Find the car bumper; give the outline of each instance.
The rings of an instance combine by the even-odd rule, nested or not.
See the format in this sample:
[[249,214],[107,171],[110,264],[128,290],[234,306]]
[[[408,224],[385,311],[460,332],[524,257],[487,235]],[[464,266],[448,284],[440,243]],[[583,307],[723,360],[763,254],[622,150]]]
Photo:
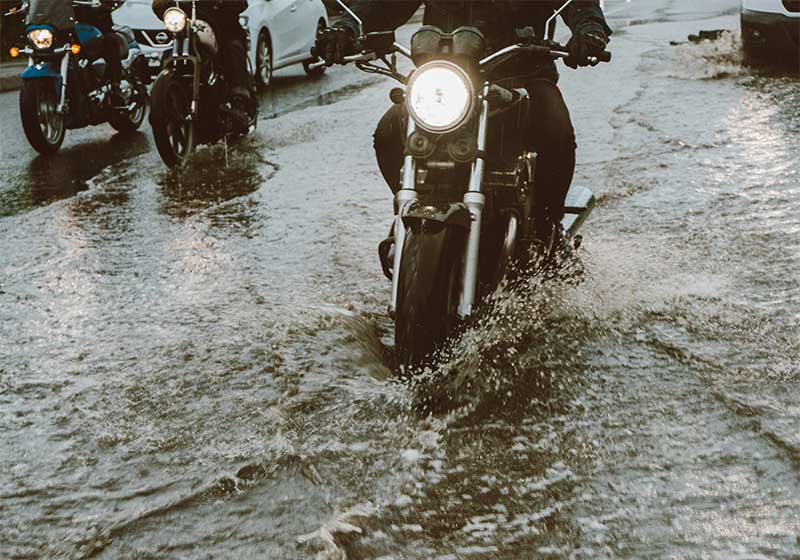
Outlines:
[[741,14],[742,38],[745,50],[757,53],[767,53],[771,52],[791,55],[796,60],[800,61],[800,12],[796,17],[777,13],[757,12],[744,9]]

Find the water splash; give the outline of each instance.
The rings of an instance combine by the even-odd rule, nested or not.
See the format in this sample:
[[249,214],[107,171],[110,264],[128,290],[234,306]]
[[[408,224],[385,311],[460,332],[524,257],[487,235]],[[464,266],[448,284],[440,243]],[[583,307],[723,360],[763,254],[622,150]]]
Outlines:
[[698,43],[691,43],[681,44],[676,47],[674,59],[668,73],[669,77],[690,80],[715,80],[736,77],[746,73],[746,68],[743,63],[742,45],[740,33],[736,31],[725,31],[715,40],[703,40]]

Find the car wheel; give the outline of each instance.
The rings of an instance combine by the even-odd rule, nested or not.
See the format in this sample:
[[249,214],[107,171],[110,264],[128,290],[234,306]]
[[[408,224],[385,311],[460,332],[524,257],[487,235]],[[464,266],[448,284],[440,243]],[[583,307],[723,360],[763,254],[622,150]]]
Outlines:
[[[312,76],[321,76],[325,71],[327,67],[323,66],[311,68],[311,64],[321,61],[319,57],[315,57],[303,62],[303,68],[307,75]],[[317,24],[316,33],[316,38],[325,30],[326,26],[325,21],[321,19]]]
[[268,32],[264,30],[259,35],[256,47],[256,71],[255,76],[258,85],[265,88],[270,86],[272,75],[272,58],[271,43]]

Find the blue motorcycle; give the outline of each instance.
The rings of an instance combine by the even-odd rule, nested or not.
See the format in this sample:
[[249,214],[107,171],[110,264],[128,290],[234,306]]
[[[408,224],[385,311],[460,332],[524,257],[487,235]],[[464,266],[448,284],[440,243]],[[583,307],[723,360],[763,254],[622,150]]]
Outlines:
[[[99,0],[31,0],[12,12],[27,14],[25,22],[26,46],[12,49],[12,56],[27,55],[30,63],[22,75],[23,84],[20,93],[20,115],[25,134],[32,147],[42,154],[54,154],[60,149],[67,129],[76,129],[107,122],[118,131],[127,132],[137,130],[144,120],[148,101],[146,83],[149,79],[146,60],[129,28],[114,27],[122,63],[122,78],[116,95],[112,95],[112,84],[103,55],[105,46],[103,33],[95,27],[76,21],[74,6],[102,9],[105,4]],[[122,3],[114,2],[112,10]]]

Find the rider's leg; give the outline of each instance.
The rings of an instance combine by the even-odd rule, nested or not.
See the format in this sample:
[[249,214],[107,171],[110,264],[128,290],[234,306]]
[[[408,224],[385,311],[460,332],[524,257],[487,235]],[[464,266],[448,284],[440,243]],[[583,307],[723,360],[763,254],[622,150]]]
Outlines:
[[112,104],[117,105],[124,103],[120,90],[120,84],[122,77],[122,67],[120,39],[113,30],[113,21],[110,11],[102,9],[91,9],[76,10],[76,16],[78,20],[98,28],[103,34],[102,42],[103,48],[102,55],[106,63],[107,72],[112,91]]
[[385,114],[380,121],[374,134],[374,147],[379,168],[383,176],[393,193],[400,189],[400,175],[404,157],[404,137],[407,119],[402,105],[394,104]]
[[525,137],[530,144],[530,148],[538,153],[535,177],[537,200],[537,208],[535,218],[537,238],[546,241],[550,238],[554,227],[563,219],[563,204],[574,174],[576,145],[575,136],[568,109],[557,85],[549,80],[536,80],[526,85],[531,97],[531,104]]
[[245,31],[239,22],[239,14],[233,10],[222,12],[215,26],[215,30],[221,49],[223,60],[223,69],[226,78],[231,85],[231,95],[249,99],[250,95],[248,67],[247,62],[247,41]]

